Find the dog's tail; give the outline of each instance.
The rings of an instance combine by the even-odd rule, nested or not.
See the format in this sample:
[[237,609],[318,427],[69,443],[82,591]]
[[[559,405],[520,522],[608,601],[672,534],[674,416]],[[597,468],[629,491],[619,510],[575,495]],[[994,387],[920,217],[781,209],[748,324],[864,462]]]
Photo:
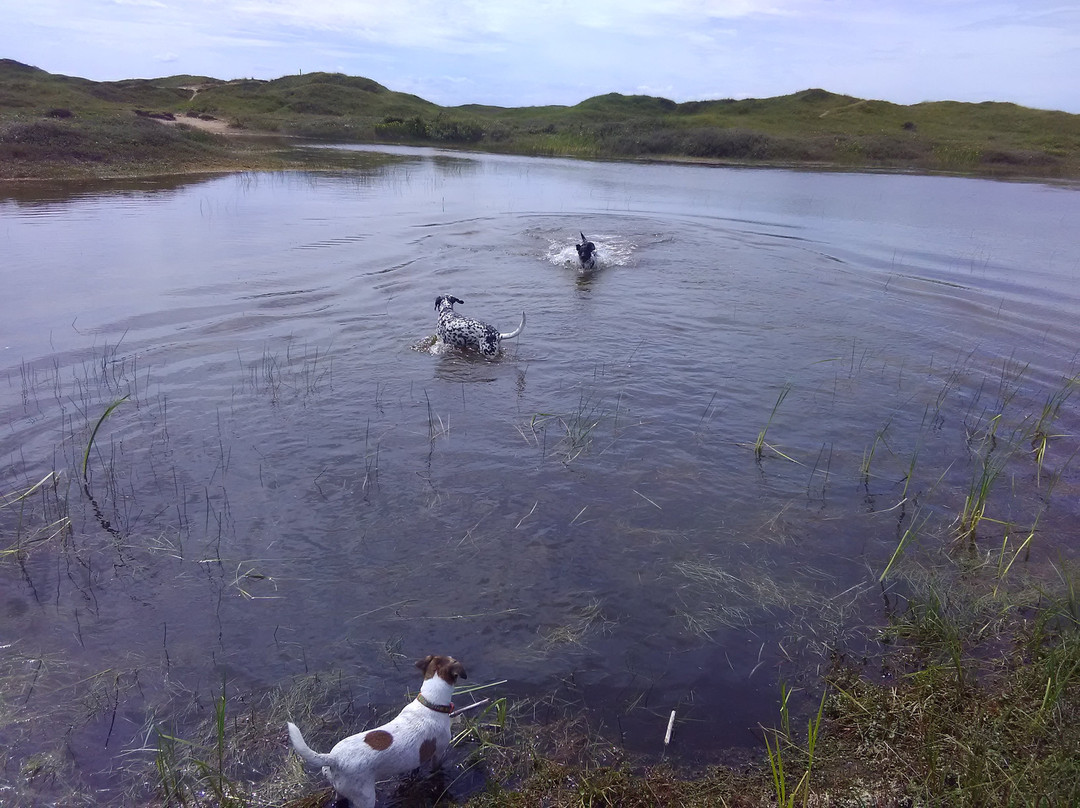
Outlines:
[[309,748],[297,726],[291,722],[287,722],[288,733],[293,746],[299,756],[312,765],[320,767],[330,766],[330,755],[318,753]]
[[526,315],[523,310],[521,321],[517,329],[510,333],[500,334],[500,339],[502,340],[514,338],[520,334],[524,328],[526,323]]

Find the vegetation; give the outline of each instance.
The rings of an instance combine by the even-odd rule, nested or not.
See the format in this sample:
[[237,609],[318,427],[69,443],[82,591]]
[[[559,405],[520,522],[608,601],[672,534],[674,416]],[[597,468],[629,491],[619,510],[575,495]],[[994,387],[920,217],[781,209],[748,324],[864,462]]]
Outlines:
[[[481,686],[494,703],[461,719],[450,764],[441,777],[404,779],[395,804],[430,805],[443,798],[477,808],[532,806],[872,806],[1076,806],[1080,798],[1080,569],[1068,557],[1036,566],[1024,564],[1033,544],[1055,541],[1036,532],[1052,492],[1077,453],[1060,413],[1080,382],[1069,376],[1040,402],[1020,402],[1017,378],[1003,372],[999,401],[979,411],[970,403],[965,419],[971,483],[948,512],[919,481],[905,480],[897,509],[912,495],[910,520],[890,558],[872,571],[874,599],[885,604],[843,637],[828,638],[821,675],[800,673],[798,685],[778,685],[776,720],[760,727],[760,745],[731,760],[693,769],[634,757],[571,705],[499,696],[503,683]],[[255,693],[238,691],[228,680],[146,711],[142,748],[126,750],[116,774],[129,788],[123,804],[312,808],[326,804],[330,794],[319,772],[306,771],[288,750],[282,726],[287,718],[312,728],[312,742],[325,743],[383,719],[358,700],[349,676],[329,670]],[[4,784],[6,805],[34,805],[48,800],[73,805],[93,805],[62,738],[30,740],[34,724],[45,719],[74,727],[117,711],[123,689],[140,688],[140,674],[118,667],[68,683],[62,660],[36,658],[9,644],[0,657],[0,730],[6,742],[0,763],[19,774]],[[0,563],[20,564],[49,548],[68,553],[70,519],[59,474],[51,474],[20,493],[0,498],[0,513],[12,527],[0,545]],[[577,415],[543,416],[522,436],[531,441],[552,427],[566,463],[608,415],[599,404],[582,398]],[[120,410],[120,384],[112,383],[102,414],[89,407],[68,463],[85,484],[101,460],[98,433]],[[547,632],[545,643],[578,643],[603,616],[599,603],[590,604],[568,626]],[[27,694],[38,688],[57,693],[47,717],[34,712]],[[300,386],[317,384],[323,359],[305,355]],[[759,438],[767,453],[747,444],[758,464],[792,459]],[[256,367],[260,386],[284,370],[268,355]],[[761,433],[783,431],[773,416],[794,388],[784,385]],[[1023,498],[1019,477],[1035,481],[1043,495],[1034,504]],[[724,590],[749,584],[700,569]],[[915,454],[904,466],[908,478],[920,472]],[[870,451],[858,474],[872,475]],[[433,437],[443,423],[428,411]],[[459,693],[459,707],[476,697]],[[150,406],[132,394],[132,405]]]
[[[234,133],[257,132],[330,141],[434,145],[536,155],[618,159],[691,160],[732,164],[959,173],[1009,177],[1080,178],[1080,116],[998,103],[931,102],[907,106],[850,97],[816,89],[769,99],[720,100],[677,103],[661,98],[612,94],[591,98],[573,106],[507,108],[473,105],[443,108],[415,96],[392,91],[369,79],[320,72],[271,80],[224,80],[187,76],[102,83],[56,75],[9,60],[0,60],[0,179],[58,176],[104,176],[248,168],[277,168],[308,164],[313,160],[274,141],[228,138],[206,131],[208,122]],[[322,154],[320,166],[333,162],[334,155]]]
[[[442,778],[406,778],[396,793],[401,805],[432,805],[441,798],[475,808],[524,808],[528,806],[663,806],[764,808],[774,806],[1051,806],[1076,804],[1080,797],[1080,604],[1074,571],[1063,570],[1058,592],[1044,592],[1037,608],[1023,607],[1013,598],[994,598],[987,587],[996,577],[990,564],[977,571],[965,565],[966,585],[927,583],[916,590],[878,638],[886,652],[873,659],[838,656],[807,704],[805,732],[796,731],[791,714],[795,689],[780,685],[776,726],[763,727],[760,754],[733,764],[690,769],[635,759],[579,715],[563,714],[554,703],[496,701],[482,712],[464,717],[455,737],[452,764]],[[155,759],[158,805],[278,805],[301,808],[325,804],[330,794],[319,773],[305,773],[295,756],[282,754],[282,721],[297,716],[332,740],[348,731],[341,718],[356,711],[340,674],[298,678],[293,687],[227,706],[224,692],[213,702],[196,740],[182,741],[159,728]],[[134,783],[155,779],[132,771]]]

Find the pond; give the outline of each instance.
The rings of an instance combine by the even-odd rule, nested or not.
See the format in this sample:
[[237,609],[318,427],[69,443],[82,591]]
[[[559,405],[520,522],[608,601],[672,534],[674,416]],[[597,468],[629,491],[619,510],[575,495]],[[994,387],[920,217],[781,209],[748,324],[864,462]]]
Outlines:
[[[901,542],[930,558],[950,543],[981,480],[989,494],[984,521],[965,540],[976,557],[1038,532],[1017,564],[1031,570],[1077,557],[1080,479],[1076,466],[1080,329],[1080,195],[1073,188],[954,178],[585,162],[402,149],[363,150],[357,170],[334,173],[245,174],[91,185],[58,183],[0,188],[0,250],[5,268],[0,339],[0,636],[6,681],[33,725],[0,720],[6,780],[29,755],[59,751],[86,787],[111,793],[119,760],[145,745],[156,720],[182,731],[184,707],[230,693],[265,692],[310,672],[341,670],[366,703],[399,706],[413,660],[429,653],[453,653],[476,682],[504,681],[497,694],[569,705],[631,750],[658,755],[670,710],[680,716],[670,755],[693,762],[761,742],[759,724],[774,721],[781,679],[806,684],[832,651],[873,654],[874,632],[895,605],[879,580]],[[458,311],[513,331],[525,311],[528,325],[494,360],[430,349],[438,294],[459,296]],[[599,267],[582,273],[573,246],[582,232],[598,245]],[[29,498],[12,499],[55,471]]]

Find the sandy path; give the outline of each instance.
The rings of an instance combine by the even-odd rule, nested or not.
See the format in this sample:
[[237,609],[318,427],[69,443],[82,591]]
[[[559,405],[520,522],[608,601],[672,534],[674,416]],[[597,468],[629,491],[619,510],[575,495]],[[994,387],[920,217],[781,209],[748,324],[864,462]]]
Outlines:
[[154,118],[161,123],[172,126],[182,124],[197,129],[208,131],[217,134],[250,134],[241,129],[231,127],[226,121],[218,119],[209,120],[193,117],[179,115],[173,120],[167,120],[159,118]]

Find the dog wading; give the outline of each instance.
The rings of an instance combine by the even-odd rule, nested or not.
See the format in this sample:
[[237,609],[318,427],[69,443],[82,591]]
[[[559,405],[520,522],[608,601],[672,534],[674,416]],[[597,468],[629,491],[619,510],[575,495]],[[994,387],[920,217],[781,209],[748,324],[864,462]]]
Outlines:
[[435,298],[435,309],[438,313],[436,336],[441,343],[462,349],[474,351],[488,358],[498,355],[502,340],[518,336],[524,328],[526,321],[525,311],[517,329],[509,333],[501,333],[492,326],[471,318],[456,313],[453,308],[455,304],[463,304],[464,300],[448,295]]
[[415,664],[425,674],[418,697],[404,707],[397,717],[383,726],[350,736],[340,741],[327,753],[321,754],[309,748],[298,728],[291,722],[286,723],[290,739],[298,755],[311,765],[320,766],[339,797],[347,799],[353,808],[373,808],[376,799],[375,782],[390,776],[420,768],[435,770],[449,747],[453,689],[458,678],[467,678],[464,666],[452,657],[429,655]]

